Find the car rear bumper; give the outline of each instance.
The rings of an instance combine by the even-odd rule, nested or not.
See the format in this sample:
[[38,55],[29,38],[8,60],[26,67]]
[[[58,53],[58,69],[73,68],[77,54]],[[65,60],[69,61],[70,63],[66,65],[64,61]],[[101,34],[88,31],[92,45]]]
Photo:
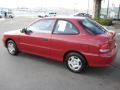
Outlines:
[[116,57],[117,53],[117,47],[115,47],[115,48],[110,51],[110,52],[102,54],[97,54],[99,55],[95,54],[92,54],[86,55],[87,61],[89,66],[92,67],[103,67],[110,66],[112,64]]

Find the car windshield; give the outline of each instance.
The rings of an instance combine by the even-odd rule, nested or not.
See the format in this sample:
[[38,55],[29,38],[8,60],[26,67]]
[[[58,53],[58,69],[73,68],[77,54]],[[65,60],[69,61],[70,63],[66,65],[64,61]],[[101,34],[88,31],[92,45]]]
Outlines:
[[8,14],[12,14],[12,12],[8,12]]
[[87,18],[88,19],[84,19],[80,20],[81,25],[89,32],[95,35],[99,34],[103,34],[108,31],[96,22],[92,20]]

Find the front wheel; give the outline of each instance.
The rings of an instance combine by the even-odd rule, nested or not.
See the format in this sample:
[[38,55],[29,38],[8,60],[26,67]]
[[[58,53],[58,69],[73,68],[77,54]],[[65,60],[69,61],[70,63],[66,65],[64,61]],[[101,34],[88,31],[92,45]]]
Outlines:
[[13,18],[14,17],[10,15],[9,18]]
[[85,69],[87,65],[85,64],[87,64],[85,58],[81,55],[77,53],[73,53],[75,52],[71,53],[67,54],[67,55],[65,59],[65,63],[68,69],[73,72],[78,73],[84,70],[85,70]]
[[18,50],[16,45],[14,41],[12,40],[8,40],[7,43],[7,48],[8,52],[12,55],[17,55],[18,54]]

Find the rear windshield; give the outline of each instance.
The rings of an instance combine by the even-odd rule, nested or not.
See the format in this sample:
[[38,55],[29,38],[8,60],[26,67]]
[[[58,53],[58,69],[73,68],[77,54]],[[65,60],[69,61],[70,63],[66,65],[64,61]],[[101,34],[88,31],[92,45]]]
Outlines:
[[80,19],[80,24],[90,33],[95,34],[93,35],[103,34],[108,31],[105,29],[100,25],[94,21],[90,19],[82,19],[81,21]]

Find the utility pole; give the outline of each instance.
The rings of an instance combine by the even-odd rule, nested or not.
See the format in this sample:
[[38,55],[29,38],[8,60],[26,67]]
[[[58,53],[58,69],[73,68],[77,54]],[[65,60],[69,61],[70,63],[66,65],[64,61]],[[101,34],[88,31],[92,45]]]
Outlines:
[[118,15],[118,19],[120,19],[120,5],[119,3]]
[[73,1],[74,9],[73,11],[75,15],[76,12],[76,8],[75,7],[76,3],[75,0]]
[[88,1],[88,5],[87,14],[89,14],[89,0]]
[[108,0],[107,11],[107,19],[109,15],[109,0]]

